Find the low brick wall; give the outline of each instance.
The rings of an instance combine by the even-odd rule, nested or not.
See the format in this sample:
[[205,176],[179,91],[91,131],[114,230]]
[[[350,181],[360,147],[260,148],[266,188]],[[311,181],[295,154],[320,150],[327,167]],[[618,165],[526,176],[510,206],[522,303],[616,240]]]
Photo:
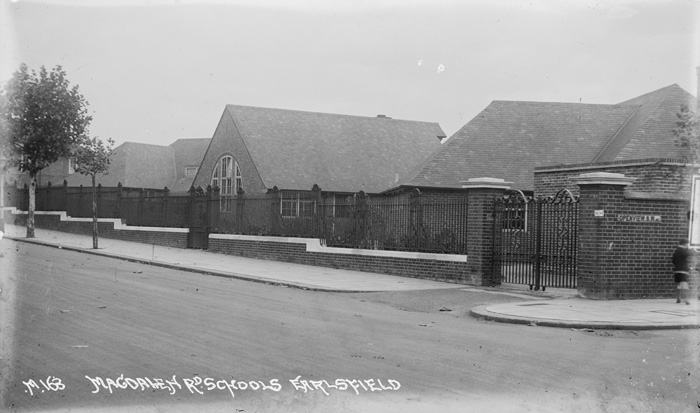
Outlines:
[[392,251],[369,250],[323,247],[318,239],[253,236],[221,234],[211,234],[209,238],[209,251],[239,256],[288,262],[325,267],[378,273],[464,284],[480,285],[482,281],[469,276],[467,269],[467,257],[462,255],[438,254]]
[[[676,295],[672,274],[671,256],[680,238],[687,236],[689,200],[681,195],[626,191],[624,183],[618,184],[607,182],[580,183],[579,236],[579,293],[585,298],[602,299],[670,298]],[[693,288],[697,287],[696,282],[692,282]]]
[[[184,228],[136,227],[124,226],[119,219],[113,219],[99,218],[98,223],[98,237],[103,238],[114,239],[169,247],[186,248],[189,230]],[[92,218],[76,218],[68,217],[63,211],[36,211],[35,216],[35,227],[39,228],[83,235],[92,235]],[[11,220],[15,225],[26,226],[27,211],[5,211],[5,220]]]
[[[209,234],[209,251],[245,257],[288,262],[333,268],[370,272],[464,284],[481,285],[481,279],[467,268],[467,257],[463,255],[437,254],[410,252],[353,249],[324,247],[318,239],[253,236],[222,234]],[[99,237],[172,247],[187,248],[188,229],[178,228],[132,227],[124,225],[117,219],[98,219]],[[38,211],[35,215],[35,227],[52,230],[85,235],[92,235],[92,220],[88,218],[68,218],[64,212],[48,212]],[[5,218],[16,225],[26,225],[27,212],[21,211],[6,211]]]

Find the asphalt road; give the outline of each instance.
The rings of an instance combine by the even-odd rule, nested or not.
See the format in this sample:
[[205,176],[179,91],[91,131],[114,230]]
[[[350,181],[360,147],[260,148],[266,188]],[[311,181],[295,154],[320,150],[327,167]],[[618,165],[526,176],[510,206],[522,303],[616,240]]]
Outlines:
[[224,411],[228,412],[329,411],[383,412],[470,411],[699,412],[698,358],[700,335],[697,330],[661,331],[587,331],[492,323],[468,317],[467,310],[474,305],[519,300],[511,296],[453,290],[394,293],[339,294],[307,291],[177,271],[5,240],[0,243],[1,374],[4,409],[12,411]]

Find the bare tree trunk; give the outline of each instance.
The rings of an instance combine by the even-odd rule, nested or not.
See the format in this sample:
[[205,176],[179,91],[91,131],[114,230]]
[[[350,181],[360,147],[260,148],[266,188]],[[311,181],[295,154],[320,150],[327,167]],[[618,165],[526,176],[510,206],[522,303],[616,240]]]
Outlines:
[[26,225],[27,232],[26,233],[26,238],[35,238],[35,217],[34,215],[36,203],[36,188],[37,184],[35,175],[30,176],[29,201],[27,222]]
[[93,249],[98,249],[98,232],[97,209],[97,198],[95,180],[95,174],[91,174],[92,182],[92,204],[93,226]]

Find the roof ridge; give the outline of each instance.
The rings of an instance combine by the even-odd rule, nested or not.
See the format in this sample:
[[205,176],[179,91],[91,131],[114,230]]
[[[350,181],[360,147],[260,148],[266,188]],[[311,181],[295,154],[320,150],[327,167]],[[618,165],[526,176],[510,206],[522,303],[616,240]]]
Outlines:
[[673,84],[651,91],[624,101],[618,104],[634,104],[632,103],[627,103],[644,98],[645,98],[663,91],[664,97],[668,96],[669,90],[676,88],[685,91],[685,90],[681,88],[678,84],[674,83]]
[[[640,113],[645,104],[654,102],[651,102],[639,103],[636,110],[630,114],[623,124],[618,129],[593,159],[592,162],[597,162],[611,145],[615,142],[625,129],[633,117]],[[678,87],[678,85],[674,84],[637,97],[630,100],[645,98],[657,94],[659,95],[654,105],[648,109],[647,115],[641,125],[644,125],[652,114],[658,109],[661,104],[669,95],[674,85]],[[629,142],[630,136],[627,142],[625,142],[615,156],[616,157],[623,148],[626,147]],[[633,131],[634,134],[637,131]]]
[[494,100],[490,103],[502,103],[525,104],[537,104],[560,105],[579,105],[603,107],[608,106],[608,107],[615,106],[630,106],[628,105],[624,105],[619,103],[615,104],[593,103],[569,102],[564,102],[542,101],[529,101],[507,100]]
[[278,108],[254,106],[231,104],[226,104],[227,109],[233,107],[269,110],[289,112],[311,114],[330,116],[336,116],[346,118],[378,119],[385,121],[393,121],[410,122],[428,124],[438,124],[438,121],[424,121],[418,120],[400,119],[387,116],[382,117],[378,116],[356,115],[325,112],[318,112],[293,109]]
[[143,145],[154,146],[162,148],[167,148],[171,146],[169,145],[161,145],[149,143],[136,142],[130,141],[124,141],[120,146],[129,144],[130,145]]

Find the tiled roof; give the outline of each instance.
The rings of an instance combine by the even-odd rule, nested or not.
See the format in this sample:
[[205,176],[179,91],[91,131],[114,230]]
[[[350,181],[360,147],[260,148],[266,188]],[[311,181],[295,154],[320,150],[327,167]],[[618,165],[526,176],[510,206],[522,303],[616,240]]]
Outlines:
[[508,101],[495,101],[448,139],[440,150],[419,166],[411,177],[400,183],[400,185],[460,188],[460,182],[470,178],[483,177],[501,178],[514,183],[513,188],[529,189],[533,187],[533,169],[537,166],[584,162],[592,159],[602,146],[634,111],[634,107],[617,105],[600,105],[565,103],[551,103]]
[[171,148],[166,146],[128,142],[123,144],[125,153],[126,165],[124,186],[150,188],[161,188],[170,185],[174,182],[175,170],[175,163]]
[[185,192],[189,190],[193,182],[195,176],[185,176],[185,167],[199,167],[202,161],[208,146],[211,139],[207,138],[188,138],[186,139],[178,139],[169,146],[173,149],[175,164],[176,175],[172,186],[168,186],[171,190],[179,192]]
[[672,131],[676,123],[681,104],[689,104],[695,98],[675,84],[615,105],[599,105],[568,103],[548,103],[513,101],[495,101],[448,139],[440,150],[421,164],[396,186],[415,186],[460,188],[460,182],[470,178],[485,177],[500,178],[514,182],[513,189],[533,190],[533,171],[535,167],[663,157],[676,158],[684,156],[674,145]]
[[[120,183],[126,187],[149,188],[160,189],[166,186],[170,187],[175,181],[175,164],[172,147],[130,142],[126,142],[113,149],[108,175],[97,175],[96,182],[108,187],[114,187]],[[91,180],[89,176],[84,176],[76,173],[69,175],[66,179],[68,186],[91,185]]]
[[638,159],[655,157],[666,158],[683,157],[682,153],[674,144],[672,131],[676,126],[678,119],[676,115],[680,110],[681,104],[692,104],[694,97],[675,84],[621,103],[621,105],[631,105],[638,108],[617,134],[613,136],[601,152],[594,158],[593,162],[600,162],[630,159]]
[[315,183],[325,190],[355,192],[362,190],[369,192],[379,192],[389,188],[408,173],[410,169],[440,147],[439,136],[445,136],[438,123],[401,120],[384,117],[366,117],[229,105],[227,107],[266,187],[276,186],[281,189],[310,189]]

